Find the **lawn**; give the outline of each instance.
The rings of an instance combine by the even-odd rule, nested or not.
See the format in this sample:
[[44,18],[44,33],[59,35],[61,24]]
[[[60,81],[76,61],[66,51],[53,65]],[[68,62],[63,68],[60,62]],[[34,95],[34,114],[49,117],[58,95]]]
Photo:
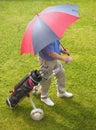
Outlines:
[[[58,1],[54,0],[0,0],[0,130],[60,130],[96,130],[96,0],[67,0],[69,1],[63,0]],[[58,98],[56,95],[55,79],[52,79],[52,83],[49,92],[50,96],[56,105],[53,107],[49,107],[42,103],[39,96],[31,95],[34,102],[35,102],[36,106],[44,110],[45,115],[43,120],[39,121],[35,121],[31,120],[30,116],[29,116],[32,109],[31,105],[28,99],[26,98],[20,103],[18,107],[14,110],[9,109],[5,102],[10,90],[15,86],[22,77],[34,69],[39,69],[39,65],[37,59],[39,55],[33,56],[29,54],[20,55],[20,47],[23,34],[28,23],[35,15],[36,13],[41,11],[49,6],[61,4],[67,4],[65,3],[75,4],[79,6],[80,19],[74,23],[71,27],[67,29],[61,41],[64,46],[70,50],[73,60],[71,64],[67,65],[62,62],[63,65],[66,71],[66,82],[67,90],[73,93],[74,97],[70,99],[62,98]]]

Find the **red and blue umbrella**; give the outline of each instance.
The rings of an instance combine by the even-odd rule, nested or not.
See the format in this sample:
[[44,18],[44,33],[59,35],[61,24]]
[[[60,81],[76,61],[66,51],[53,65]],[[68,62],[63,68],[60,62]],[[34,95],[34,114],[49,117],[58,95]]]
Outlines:
[[28,25],[24,33],[23,40],[22,38],[21,50],[21,54],[25,53],[29,53],[33,55],[39,52],[45,47],[49,44],[56,40],[60,40],[62,37],[67,28],[78,19],[79,19],[78,8],[78,6],[69,4],[63,4],[65,5],[52,6],[47,8],[39,14],[36,15]]

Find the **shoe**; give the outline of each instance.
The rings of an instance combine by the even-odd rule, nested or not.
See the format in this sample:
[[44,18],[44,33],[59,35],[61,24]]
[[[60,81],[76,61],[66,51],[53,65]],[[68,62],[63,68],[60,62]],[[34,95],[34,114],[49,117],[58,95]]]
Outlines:
[[54,104],[49,97],[45,97],[47,98],[41,98],[41,101],[45,103],[46,105],[50,106],[54,106]]
[[68,92],[65,92],[61,94],[59,93],[57,93],[57,96],[60,97],[65,97],[70,98],[74,95],[73,94]]

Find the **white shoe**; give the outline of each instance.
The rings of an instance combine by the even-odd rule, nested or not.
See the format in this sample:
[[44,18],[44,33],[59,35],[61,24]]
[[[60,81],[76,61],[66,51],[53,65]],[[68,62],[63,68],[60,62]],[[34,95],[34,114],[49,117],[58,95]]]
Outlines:
[[49,106],[54,106],[54,104],[49,97],[45,97],[47,98],[41,98],[41,101],[48,105]]
[[59,93],[57,93],[57,96],[60,97],[65,97],[70,98],[74,95],[73,94],[68,92],[65,92],[61,94]]

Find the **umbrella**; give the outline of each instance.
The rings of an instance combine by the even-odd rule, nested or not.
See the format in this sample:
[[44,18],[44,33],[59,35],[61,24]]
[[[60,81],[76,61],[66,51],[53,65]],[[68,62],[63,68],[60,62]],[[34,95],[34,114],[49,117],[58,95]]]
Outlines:
[[76,5],[66,4],[62,4],[64,5],[52,6],[51,6],[42,11],[40,14],[36,14],[36,16],[31,20],[27,26],[26,31],[25,29],[24,35],[22,40],[21,49],[21,54],[25,53],[29,53],[33,55],[39,52],[45,47],[49,44],[56,40],[60,40],[62,37],[67,28],[79,18],[78,11],[78,6]]

